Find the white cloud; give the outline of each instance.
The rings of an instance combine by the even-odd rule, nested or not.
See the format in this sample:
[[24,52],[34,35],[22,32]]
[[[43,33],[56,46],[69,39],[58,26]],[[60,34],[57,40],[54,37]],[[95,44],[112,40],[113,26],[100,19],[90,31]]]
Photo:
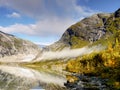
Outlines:
[[50,18],[50,17],[54,18],[54,16],[63,17],[72,17],[77,15],[82,16],[86,16],[84,15],[89,16],[91,14],[95,13],[95,12],[89,9],[79,5],[78,6],[76,1],[78,0],[23,0],[25,1],[19,0],[0,0],[0,6],[6,6],[14,9],[29,16],[31,16],[38,19],[39,17],[40,19],[43,18],[41,19],[46,18]]
[[34,35],[32,36],[36,35],[44,37],[50,37],[55,35],[60,36],[61,36],[68,26],[69,26],[75,22],[69,19],[63,19],[55,18],[53,19],[46,19],[36,22],[38,23],[26,25],[20,24],[16,24],[9,26],[6,27],[0,26],[0,30],[5,32],[8,33],[21,33],[29,35]]
[[68,58],[66,59],[70,58],[74,58],[79,56],[83,56],[83,55],[92,53],[93,52],[98,52],[105,49],[105,47],[100,46],[102,45],[96,45],[98,46],[88,47],[87,46],[82,48],[77,49],[73,49],[65,48],[60,51],[47,51],[40,54],[39,53],[39,57],[37,54],[37,61],[46,60],[52,60],[61,59]]
[[[82,18],[90,15],[96,12],[96,11],[91,10],[90,8],[81,6],[76,4],[76,0],[23,0],[0,0],[0,6],[6,6],[15,10],[21,13],[22,14],[27,15],[31,17],[36,19],[37,21],[36,23],[27,25],[19,24],[15,24],[10,26],[4,27],[1,26],[0,29],[5,32],[10,33],[21,33],[29,35],[36,35],[47,38],[45,37],[61,36],[66,29],[71,25],[77,21]],[[19,16],[16,12],[9,16]]]
[[12,18],[20,18],[22,16],[18,13],[14,12],[12,14],[8,14],[7,17]]

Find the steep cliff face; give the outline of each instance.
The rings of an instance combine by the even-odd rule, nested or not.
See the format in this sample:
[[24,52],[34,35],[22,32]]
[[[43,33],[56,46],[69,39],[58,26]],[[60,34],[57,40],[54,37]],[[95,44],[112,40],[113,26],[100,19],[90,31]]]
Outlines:
[[120,9],[118,9],[118,10],[114,12],[116,13],[102,13],[93,15],[90,17],[88,17],[73,25],[68,28],[62,36],[60,40],[49,47],[50,48],[56,50],[62,49],[64,47],[76,48],[80,48],[84,46],[88,45],[92,43],[96,43],[94,42],[99,41],[103,39],[104,39],[103,41],[107,39],[112,36],[117,29],[120,29],[119,21],[120,13]]
[[38,46],[29,41],[20,39],[14,36],[0,31],[0,58],[7,56],[15,55],[20,54],[28,54],[38,52],[39,48]]
[[[91,41],[95,41],[99,39],[104,35],[106,31],[104,27],[105,20],[104,22],[103,17],[107,16],[108,17],[111,15],[109,14],[97,14],[95,15],[94,15],[88,18],[86,18],[79,22],[75,24],[68,28],[64,34],[63,35],[61,39],[61,41],[70,41],[72,37],[76,37],[80,39],[80,40]],[[68,42],[71,43],[72,45],[72,42]]]

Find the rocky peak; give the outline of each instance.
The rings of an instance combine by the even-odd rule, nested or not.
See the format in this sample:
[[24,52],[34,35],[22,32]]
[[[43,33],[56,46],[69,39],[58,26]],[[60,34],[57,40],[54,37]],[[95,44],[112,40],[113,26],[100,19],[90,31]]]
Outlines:
[[26,40],[23,40],[14,36],[10,34],[5,33],[1,31],[0,32],[0,59],[2,57],[14,55],[21,54],[30,54],[32,51],[33,53],[38,51],[39,49],[39,47],[31,42]]
[[103,13],[95,14],[89,17],[87,17],[78,22],[73,25],[70,26],[63,34],[60,40],[49,47],[55,48],[54,47],[58,46],[58,48],[59,48],[63,47],[62,48],[66,46],[66,47],[75,48],[79,48],[83,47],[87,45],[91,45],[91,43],[93,44],[97,42],[97,40],[99,44],[103,41],[105,41],[107,39],[117,31],[115,30],[119,30],[120,28],[120,18],[117,17],[120,17],[120,9],[119,9],[114,13]]
[[[92,15],[91,17],[86,18],[79,22],[71,26],[66,30],[61,39],[61,41],[67,42],[72,40],[70,39],[73,37],[77,37],[79,41],[80,40],[83,40],[91,42],[91,41],[93,42],[99,40],[106,32],[106,28],[105,30],[104,24],[107,19],[108,16],[109,18],[110,14],[94,14],[96,15]],[[70,43],[72,43],[71,41]]]
[[115,11],[114,15],[115,13],[115,17],[120,17],[120,8],[116,11]]

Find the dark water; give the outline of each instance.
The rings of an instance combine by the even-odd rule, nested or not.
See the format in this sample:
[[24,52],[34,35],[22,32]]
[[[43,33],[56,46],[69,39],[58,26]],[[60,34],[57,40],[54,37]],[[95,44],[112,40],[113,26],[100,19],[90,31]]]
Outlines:
[[77,74],[73,73],[75,74],[71,74],[72,78],[73,76],[77,78],[78,79],[74,82],[70,82],[68,81],[63,85],[65,85],[67,89],[72,90],[117,90],[112,86],[108,85],[107,81],[108,83],[108,79],[98,77],[94,76],[92,76],[81,74]]
[[65,90],[64,84],[66,81],[65,77],[61,75],[57,74],[50,73],[42,71],[38,71],[33,69],[20,67],[15,66],[1,65],[0,66],[0,90]]

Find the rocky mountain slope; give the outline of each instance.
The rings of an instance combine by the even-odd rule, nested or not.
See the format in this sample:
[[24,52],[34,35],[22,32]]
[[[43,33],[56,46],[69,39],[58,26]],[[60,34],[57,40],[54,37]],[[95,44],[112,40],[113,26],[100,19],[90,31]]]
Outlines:
[[[66,77],[68,81],[67,81],[66,85],[70,90],[77,89],[85,89],[87,88],[93,90],[93,89],[98,90],[120,90],[120,9],[119,9],[113,13],[109,14],[96,14],[90,17],[88,17],[73,25],[68,28],[62,36],[60,40],[55,43],[54,44],[47,47],[45,49],[37,55],[36,59],[40,57],[41,58],[42,53],[45,57],[49,56],[54,55],[56,59],[52,59],[48,61],[46,59],[41,62],[36,62],[31,64],[36,65],[42,66],[43,65],[47,65],[49,69],[53,67],[54,68],[62,66],[63,69],[72,74],[67,76]],[[79,55],[73,58],[65,58],[62,56],[66,55],[70,56],[79,54],[75,51],[75,52],[71,54],[70,50],[79,50],[74,48],[79,48],[83,47],[82,50],[86,46],[90,48],[93,46],[97,46],[95,45],[99,46],[97,48],[105,46],[106,47],[98,52],[95,50],[92,52],[85,55]],[[48,55],[43,52],[44,50],[49,51]],[[62,49],[66,47],[72,48],[70,49]],[[53,52],[48,50],[52,50],[56,52],[53,54]],[[87,48],[86,53],[90,50]],[[69,51],[68,52],[67,54],[64,50],[65,50]],[[61,56],[63,58],[62,59],[57,57]],[[57,51],[57,50],[61,50],[62,51]]]
[[[107,47],[106,49],[99,52],[94,52],[90,54],[77,57],[74,59],[70,59],[67,63],[66,70],[70,72],[78,74],[80,76],[81,72],[84,75],[86,75],[91,78],[94,77],[100,77],[101,79],[105,79],[107,80],[106,84],[109,88],[108,90],[120,90],[120,9],[119,9],[114,13],[110,14],[110,16],[105,19],[105,21],[102,26],[104,26],[101,28],[103,28],[101,32],[103,32],[105,33],[100,35],[100,38],[94,38],[96,37],[98,33],[93,37],[92,38],[92,45],[96,44],[100,44],[108,46]],[[90,86],[89,88],[93,88],[92,87],[96,88],[99,90],[104,90],[102,89],[104,88],[100,89],[93,85],[90,85],[90,82],[89,85],[87,84],[86,83],[87,87]],[[90,42],[86,37],[89,36],[90,32],[87,36],[83,36],[86,38],[83,40],[86,40]],[[90,81],[88,80],[84,80],[88,82]],[[84,84],[82,87],[86,87]],[[101,29],[100,28],[96,29],[97,30]],[[78,86],[81,88],[81,87],[79,84]],[[91,27],[92,28],[94,28],[90,30],[92,30],[95,28]],[[91,21],[92,23],[94,22],[92,21]],[[74,85],[76,83],[75,81]],[[79,83],[78,81],[77,84]],[[108,89],[104,89],[106,90]]]
[[110,41],[112,34],[113,36],[116,31],[116,29],[120,29],[120,21],[119,23],[120,17],[120,9],[119,9],[113,13],[102,13],[93,15],[84,19],[69,27],[62,36],[61,39],[52,45],[48,47],[49,49],[54,50],[60,50],[65,47],[76,48],[80,48],[87,45],[91,44],[96,43],[97,40],[100,44],[105,42],[102,41],[105,41],[109,39]]
[[1,31],[0,32],[0,58],[7,56],[15,55],[20,54],[27,54],[34,53],[34,55],[37,51],[38,53],[39,47],[38,46],[29,41],[20,39],[10,34],[5,33]]

